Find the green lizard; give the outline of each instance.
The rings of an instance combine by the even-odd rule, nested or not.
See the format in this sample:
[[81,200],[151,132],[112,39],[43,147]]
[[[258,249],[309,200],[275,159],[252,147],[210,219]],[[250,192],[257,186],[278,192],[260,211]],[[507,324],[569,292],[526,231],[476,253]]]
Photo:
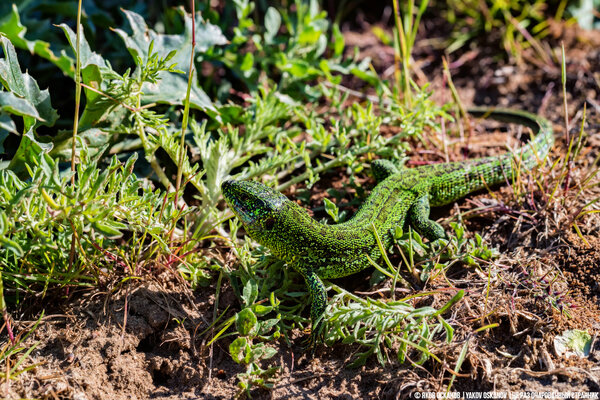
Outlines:
[[554,142],[552,127],[550,122],[536,115],[522,111],[499,109],[476,108],[468,111],[472,116],[488,118],[503,122],[518,123],[529,127],[536,133],[530,142],[516,151],[467,161],[436,164],[398,170],[390,161],[378,160],[372,163],[372,169],[378,184],[354,216],[346,222],[333,225],[322,224],[310,217],[307,211],[280,193],[258,182],[248,181],[224,181],[221,188],[226,202],[240,220],[249,236],[271,250],[272,254],[297,270],[304,278],[312,299],[311,318],[313,326],[310,341],[311,345],[315,344],[321,317],[326,307],[327,299],[325,287],[321,279],[339,278],[353,274],[370,266],[369,257],[377,262],[382,256],[373,229],[375,228],[386,249],[393,243],[392,228],[409,225],[431,241],[446,237],[442,226],[429,218],[430,206],[442,206],[490,185],[511,181],[519,169],[530,169],[545,159]]

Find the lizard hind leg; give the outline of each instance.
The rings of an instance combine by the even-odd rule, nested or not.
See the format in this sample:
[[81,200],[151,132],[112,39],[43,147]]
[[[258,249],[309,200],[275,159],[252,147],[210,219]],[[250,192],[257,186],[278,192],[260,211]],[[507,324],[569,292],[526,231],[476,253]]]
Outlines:
[[438,223],[430,219],[429,220],[430,211],[429,196],[426,194],[418,197],[409,210],[407,215],[409,224],[414,228],[422,235],[433,241],[438,239],[447,237],[443,227]]
[[392,161],[383,159],[379,159],[372,162],[371,167],[373,175],[378,183],[382,181],[389,176],[400,172],[399,168],[395,165]]

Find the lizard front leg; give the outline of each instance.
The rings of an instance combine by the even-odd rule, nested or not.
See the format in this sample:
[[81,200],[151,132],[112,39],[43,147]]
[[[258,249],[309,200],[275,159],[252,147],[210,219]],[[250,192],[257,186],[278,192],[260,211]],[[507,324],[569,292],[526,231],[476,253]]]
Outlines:
[[429,220],[430,210],[429,197],[427,193],[419,196],[411,206],[408,212],[408,223],[422,235],[433,241],[442,238],[446,238],[446,234],[442,226],[438,223],[430,219]]
[[319,335],[322,322],[322,317],[326,308],[327,302],[327,295],[325,287],[319,276],[311,269],[306,268],[300,271],[304,278],[311,297],[311,320],[312,324],[311,333],[308,343],[308,347],[313,352]]

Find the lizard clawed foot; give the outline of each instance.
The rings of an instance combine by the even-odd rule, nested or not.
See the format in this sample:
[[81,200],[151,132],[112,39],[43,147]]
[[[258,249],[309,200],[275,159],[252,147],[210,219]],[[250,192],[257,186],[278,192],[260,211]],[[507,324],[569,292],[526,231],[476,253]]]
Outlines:
[[314,357],[317,346],[322,340],[320,333],[320,329],[316,329],[313,327],[308,338],[305,339],[302,344],[303,346],[303,351],[307,353],[310,357]]
[[315,337],[311,334],[306,340],[304,340],[302,349],[306,354],[312,358],[314,358],[317,344],[317,341]]

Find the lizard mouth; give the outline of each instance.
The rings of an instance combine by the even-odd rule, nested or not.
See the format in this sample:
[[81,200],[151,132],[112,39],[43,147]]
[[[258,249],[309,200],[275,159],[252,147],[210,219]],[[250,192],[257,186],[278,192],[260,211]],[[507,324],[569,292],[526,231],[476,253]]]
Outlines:
[[245,225],[251,224],[256,221],[256,217],[253,214],[253,208],[252,206],[253,202],[251,196],[246,193],[238,182],[231,180],[229,180],[222,183],[221,188],[225,199],[230,208],[234,213],[243,223]]

